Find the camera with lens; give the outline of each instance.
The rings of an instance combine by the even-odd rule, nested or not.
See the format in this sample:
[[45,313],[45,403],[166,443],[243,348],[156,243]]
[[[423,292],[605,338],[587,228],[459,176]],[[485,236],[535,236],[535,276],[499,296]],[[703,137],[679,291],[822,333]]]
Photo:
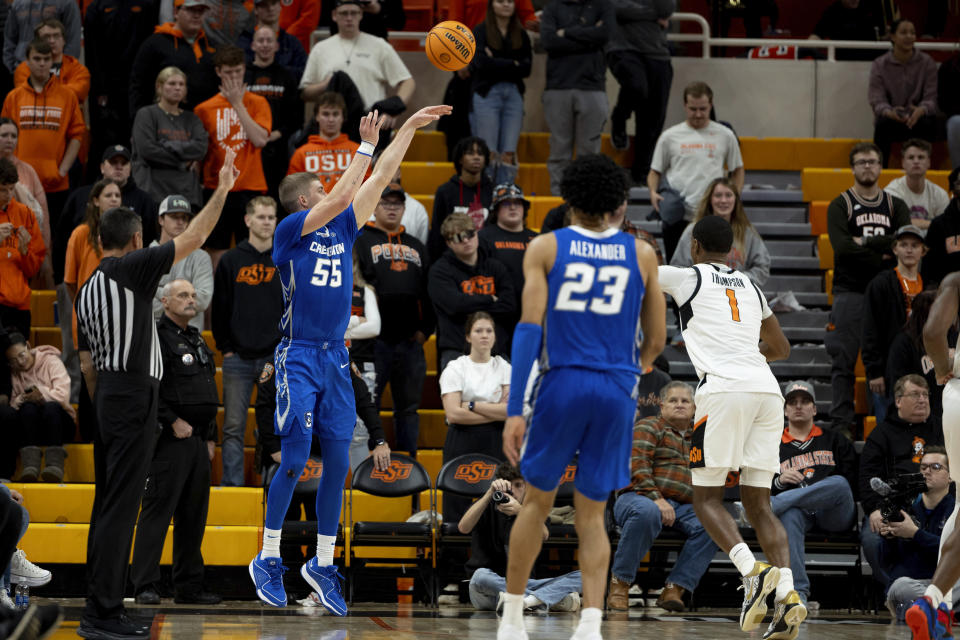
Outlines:
[[501,491],[493,491],[491,498],[494,503],[498,505],[508,503],[510,500],[510,493]]
[[901,511],[908,511],[913,501],[917,495],[927,490],[926,481],[921,473],[900,474],[885,482],[875,478],[871,479],[871,487],[884,498],[879,508],[882,518],[886,522],[902,522],[904,517]]

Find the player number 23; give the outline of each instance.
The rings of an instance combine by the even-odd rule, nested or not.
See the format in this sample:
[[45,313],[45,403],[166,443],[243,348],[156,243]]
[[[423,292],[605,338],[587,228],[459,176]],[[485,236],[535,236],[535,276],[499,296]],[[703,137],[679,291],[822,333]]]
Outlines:
[[[597,269],[590,264],[573,262],[567,265],[564,274],[564,282],[560,288],[555,306],[557,310],[582,312],[588,309],[592,312],[603,315],[612,315],[620,312],[630,272],[626,267],[609,265]],[[603,288],[601,296],[591,298],[577,297],[590,291],[595,281],[608,284]]]
[[342,279],[340,268],[340,258],[333,260],[326,258],[317,258],[311,284],[315,286],[341,287]]

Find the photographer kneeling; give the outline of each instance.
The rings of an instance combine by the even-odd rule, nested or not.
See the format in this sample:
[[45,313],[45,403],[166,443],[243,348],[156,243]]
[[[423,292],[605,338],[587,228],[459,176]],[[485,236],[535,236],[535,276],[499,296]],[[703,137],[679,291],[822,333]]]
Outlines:
[[[525,482],[517,469],[509,463],[503,462],[497,467],[493,481],[484,495],[474,502],[459,521],[458,528],[461,533],[471,535],[471,556],[466,565],[468,572],[473,571],[469,586],[470,601],[477,610],[500,610],[500,597],[506,589],[507,548],[511,529],[522,504],[525,493]],[[527,584],[524,601],[524,609],[549,609],[555,611],[577,611],[580,605],[581,575],[579,570],[556,577],[543,579],[531,578]],[[549,534],[544,524],[542,533],[545,541]]]
[[945,523],[955,507],[955,497],[949,493],[950,475],[946,450],[938,446],[928,446],[922,458],[920,469],[926,484],[926,490],[914,499],[908,511],[900,510],[901,521],[897,522],[892,518],[882,521],[880,532],[884,539],[881,548],[881,561],[892,582],[887,592],[886,604],[892,615],[899,621],[903,621],[905,612],[912,602],[924,594],[936,568],[941,534]]

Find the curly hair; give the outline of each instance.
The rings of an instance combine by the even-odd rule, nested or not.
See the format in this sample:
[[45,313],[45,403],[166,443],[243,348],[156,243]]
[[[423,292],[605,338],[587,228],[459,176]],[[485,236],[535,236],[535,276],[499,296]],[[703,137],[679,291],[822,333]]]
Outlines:
[[613,211],[623,203],[627,195],[628,185],[625,173],[611,158],[602,154],[590,154],[578,157],[564,170],[561,182],[561,196],[573,208],[589,217],[600,217]]

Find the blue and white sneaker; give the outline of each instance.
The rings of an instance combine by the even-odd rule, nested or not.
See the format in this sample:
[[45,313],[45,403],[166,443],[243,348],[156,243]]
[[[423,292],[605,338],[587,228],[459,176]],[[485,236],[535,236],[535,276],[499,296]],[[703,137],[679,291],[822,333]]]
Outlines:
[[258,597],[268,604],[277,607],[285,607],[287,603],[287,596],[283,583],[283,573],[288,570],[286,566],[282,565],[280,558],[263,558],[258,554],[249,565],[249,572],[255,586]]
[[347,612],[347,607],[342,593],[341,582],[343,578],[335,565],[319,566],[316,555],[301,567],[301,574],[306,582],[315,590],[319,597],[321,604],[336,616],[345,616]]

